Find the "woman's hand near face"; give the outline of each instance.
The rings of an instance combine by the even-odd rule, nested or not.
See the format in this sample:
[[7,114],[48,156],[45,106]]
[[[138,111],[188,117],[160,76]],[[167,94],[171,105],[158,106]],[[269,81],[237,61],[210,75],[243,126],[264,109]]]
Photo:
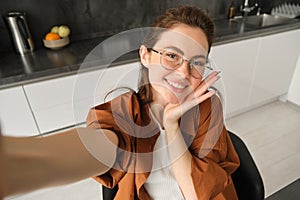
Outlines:
[[173,172],[178,182],[185,199],[197,199],[196,191],[193,186],[193,183],[191,175],[191,168],[192,156],[187,147],[180,130],[178,122],[181,116],[189,110],[212,96],[212,95],[216,94],[214,90],[208,91],[209,88],[219,79],[218,72],[213,72],[192,91],[188,94],[186,98],[181,102],[174,104],[169,104],[165,107],[164,112],[163,119],[163,123],[166,133],[168,142],[169,154],[172,165]]
[[220,73],[216,71],[214,71],[203,80],[195,90],[190,92],[184,100],[175,104],[167,104],[167,105],[164,110],[163,120],[163,124],[166,129],[173,128],[178,128],[178,121],[182,115],[195,106],[199,104],[209,98],[215,94],[214,90],[207,91],[219,78],[218,74]]

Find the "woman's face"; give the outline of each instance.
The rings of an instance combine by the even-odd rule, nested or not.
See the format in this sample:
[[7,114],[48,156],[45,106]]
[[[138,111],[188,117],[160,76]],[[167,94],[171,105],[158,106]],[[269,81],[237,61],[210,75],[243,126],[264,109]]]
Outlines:
[[154,103],[158,103],[165,106],[168,103],[177,103],[183,101],[188,94],[189,94],[201,83],[202,77],[195,78],[191,73],[189,62],[185,61],[181,64],[176,66],[178,67],[172,70],[167,68],[161,64],[161,55],[160,53],[167,49],[179,55],[182,55],[186,60],[199,62],[199,58],[205,61],[209,47],[206,36],[201,28],[196,28],[183,24],[178,24],[169,30],[162,33],[158,41],[153,47],[154,51],[148,52],[145,46],[141,46],[140,52],[141,60],[144,66],[148,68],[149,74],[149,79],[152,89]]

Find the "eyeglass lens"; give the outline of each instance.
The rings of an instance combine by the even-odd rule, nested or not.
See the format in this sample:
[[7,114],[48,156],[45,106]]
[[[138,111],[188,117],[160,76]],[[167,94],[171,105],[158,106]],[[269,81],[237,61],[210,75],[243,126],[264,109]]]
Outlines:
[[[185,60],[183,56],[178,52],[170,50],[164,50],[161,54],[161,62],[162,66],[168,69],[175,69],[182,65]],[[206,67],[207,63],[207,59],[203,57],[195,58],[194,58],[188,61],[190,66],[190,72],[193,77],[197,78],[201,78],[205,76],[206,74],[210,72],[210,69]]]

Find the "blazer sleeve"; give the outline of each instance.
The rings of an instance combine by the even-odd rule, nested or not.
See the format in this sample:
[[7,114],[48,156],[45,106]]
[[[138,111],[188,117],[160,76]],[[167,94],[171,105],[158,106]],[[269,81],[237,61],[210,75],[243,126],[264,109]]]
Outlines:
[[[217,96],[215,96],[200,105],[200,116],[198,130],[194,139],[189,149],[192,155],[191,174],[196,193],[197,193],[198,199],[230,199],[232,200],[237,199],[231,176],[231,174],[239,167],[239,159],[224,125],[223,119],[222,106]],[[225,198],[216,198],[221,196]]]

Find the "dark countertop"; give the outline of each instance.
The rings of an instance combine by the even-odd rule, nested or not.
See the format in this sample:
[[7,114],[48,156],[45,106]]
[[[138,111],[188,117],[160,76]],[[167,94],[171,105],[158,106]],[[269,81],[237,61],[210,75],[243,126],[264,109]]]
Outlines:
[[[116,45],[116,47],[111,47],[107,48],[102,42],[106,40],[109,37],[101,37],[85,40],[77,41],[73,41],[67,46],[58,50],[51,50],[44,47],[40,47],[32,53],[22,56],[14,52],[8,52],[0,53],[0,89],[21,85],[54,78],[75,74],[81,71],[100,69],[106,67],[112,67],[121,64],[133,62],[138,60],[138,50],[139,40],[133,42],[129,41],[124,43],[124,40],[118,40],[122,37],[117,38],[113,37],[110,44]],[[292,30],[300,28],[300,20],[296,20],[288,24],[273,26],[262,28],[257,27],[234,22],[226,19],[214,20],[216,27],[216,38],[214,46],[241,40]],[[126,49],[135,49],[134,51],[126,52]],[[123,56],[117,57],[117,55],[123,51],[127,53],[119,54]],[[119,48],[125,45],[125,49]]]

